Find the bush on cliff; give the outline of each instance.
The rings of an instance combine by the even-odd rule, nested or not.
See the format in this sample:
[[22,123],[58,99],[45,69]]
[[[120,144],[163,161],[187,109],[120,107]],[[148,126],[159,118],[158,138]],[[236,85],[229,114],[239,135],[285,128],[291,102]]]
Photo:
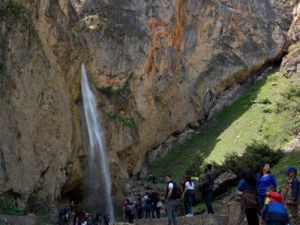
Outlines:
[[224,160],[221,164],[217,163],[213,163],[215,169],[216,175],[226,172],[227,170],[231,170],[240,177],[242,176],[242,173],[245,168],[249,168],[256,172],[260,170],[262,163],[268,162],[271,166],[276,164],[283,156],[283,152],[279,150],[275,150],[271,148],[266,144],[257,142],[254,142],[248,145],[247,144],[244,154],[241,155],[237,153],[230,153],[226,155]]

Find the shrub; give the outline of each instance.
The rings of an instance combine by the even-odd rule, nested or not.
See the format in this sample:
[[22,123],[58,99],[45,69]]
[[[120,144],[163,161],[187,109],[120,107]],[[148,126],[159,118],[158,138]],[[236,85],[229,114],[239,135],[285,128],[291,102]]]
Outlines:
[[192,159],[187,170],[186,169],[186,174],[192,176],[198,176],[199,174],[200,168],[204,161],[204,156],[202,155],[203,154],[197,153]]
[[283,152],[279,150],[273,150],[267,145],[263,143],[254,142],[247,146],[243,155],[239,155],[235,153],[228,154],[225,158],[222,164],[213,163],[215,169],[216,175],[226,172],[227,170],[231,170],[240,177],[242,176],[242,173],[245,168],[249,168],[256,172],[260,170],[262,164],[266,162],[272,165],[276,164],[280,159],[283,155]]
[[26,215],[26,212],[23,210],[16,207],[14,203],[10,200],[2,196],[0,196],[0,212],[4,214],[9,215],[19,216]]
[[272,102],[267,98],[263,99],[262,98],[259,102],[260,104],[269,105],[267,104],[272,104]]
[[272,113],[272,109],[268,107],[263,109],[263,113]]
[[110,118],[121,122],[127,126],[132,128],[136,126],[136,124],[134,118],[130,116],[126,116],[116,112],[108,112],[107,114]]
[[288,90],[284,93],[283,94],[282,96],[287,99],[290,100],[296,97],[296,98],[300,98],[300,88],[295,85],[291,85]]

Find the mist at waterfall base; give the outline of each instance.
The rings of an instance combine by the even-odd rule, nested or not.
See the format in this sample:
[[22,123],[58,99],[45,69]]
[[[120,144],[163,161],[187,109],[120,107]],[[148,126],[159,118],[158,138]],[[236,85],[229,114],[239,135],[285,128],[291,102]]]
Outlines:
[[100,114],[97,109],[97,104],[96,99],[90,87],[87,76],[85,66],[86,65],[82,64],[82,73],[81,86],[83,99],[84,113],[89,142],[88,143],[87,165],[86,170],[84,198],[84,204],[86,209],[90,212],[95,213],[108,214],[111,222],[114,222],[114,212],[112,200],[111,187],[111,180],[109,166],[106,153],[105,133],[101,126],[101,119]]

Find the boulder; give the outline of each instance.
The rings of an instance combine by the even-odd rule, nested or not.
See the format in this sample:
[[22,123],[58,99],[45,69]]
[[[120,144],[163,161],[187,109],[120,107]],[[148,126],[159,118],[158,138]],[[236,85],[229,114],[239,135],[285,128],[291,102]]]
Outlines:
[[228,190],[229,186],[230,187],[237,181],[238,177],[237,175],[230,170],[227,171],[216,178],[214,183],[213,190],[214,193],[220,193],[224,191]]
[[35,215],[31,214],[24,216],[14,216],[4,215],[0,215],[0,224],[3,225],[39,225],[39,224]]

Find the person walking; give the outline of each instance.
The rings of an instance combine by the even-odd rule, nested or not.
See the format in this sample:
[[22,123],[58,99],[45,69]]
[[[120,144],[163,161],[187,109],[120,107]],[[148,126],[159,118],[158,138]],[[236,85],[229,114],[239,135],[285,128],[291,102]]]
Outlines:
[[261,224],[264,225],[264,224],[269,225],[289,225],[289,220],[287,211],[285,207],[284,202],[282,197],[276,190],[273,186],[271,186],[266,189],[266,197],[264,206],[262,212],[262,219]]
[[208,164],[205,170],[205,182],[203,186],[202,195],[205,202],[207,208],[208,214],[214,214],[214,210],[212,204],[212,192],[213,188],[214,180],[215,179],[213,169],[211,164]]
[[257,196],[260,209],[260,211],[262,210],[265,202],[266,196],[266,190],[267,188],[273,186],[276,190],[277,186],[276,180],[273,174],[271,174],[270,168],[271,168],[269,163],[264,163],[261,168],[260,174],[259,172],[257,175]]
[[194,201],[195,197],[195,192],[194,183],[192,181],[190,176],[188,176],[187,178],[186,176],[185,189],[183,193],[184,199],[184,203],[185,201],[187,211],[186,212],[186,217],[192,217],[193,215],[192,209],[192,205]]
[[291,223],[291,225],[298,225],[299,221],[298,209],[299,203],[299,193],[299,181],[297,177],[297,169],[294,167],[289,167],[285,172],[288,176],[288,180],[285,185],[283,193],[284,198],[286,202],[286,205],[290,212],[292,216]]
[[255,173],[251,170],[246,168],[243,172],[243,177],[240,181],[238,187],[238,191],[242,192],[241,206],[242,212],[244,212],[245,213],[248,225],[259,225],[259,207],[258,202],[256,198],[256,178]]
[[168,174],[165,178],[166,183],[167,181],[167,186],[166,190],[165,199],[167,208],[168,224],[169,225],[178,225],[178,223],[175,210],[176,208],[176,200],[177,198],[176,193],[178,188],[175,182],[173,182],[171,176],[169,175]]

